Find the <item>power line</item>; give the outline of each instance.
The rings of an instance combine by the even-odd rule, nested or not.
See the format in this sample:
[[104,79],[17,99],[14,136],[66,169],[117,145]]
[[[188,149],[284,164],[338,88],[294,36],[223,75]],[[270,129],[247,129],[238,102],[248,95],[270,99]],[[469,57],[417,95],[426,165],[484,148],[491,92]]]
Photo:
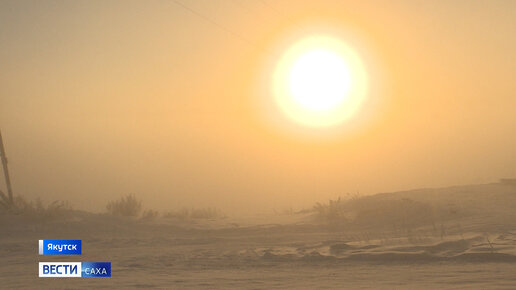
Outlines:
[[174,3],[180,7],[201,18],[207,22],[217,27],[222,30],[246,43],[251,46],[263,52],[268,54],[272,54],[271,52],[264,48],[259,46],[258,44],[252,41],[246,37],[223,25],[219,23],[213,19],[186,5],[182,2],[178,0],[170,0]]

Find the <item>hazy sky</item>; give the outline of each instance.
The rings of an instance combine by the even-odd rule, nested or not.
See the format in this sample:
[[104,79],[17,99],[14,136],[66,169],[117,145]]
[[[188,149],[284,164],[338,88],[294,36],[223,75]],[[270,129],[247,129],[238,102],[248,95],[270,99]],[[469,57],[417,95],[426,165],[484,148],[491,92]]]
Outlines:
[[[0,1],[0,128],[4,136],[15,193],[31,198],[40,197],[47,201],[64,198],[80,209],[100,210],[107,201],[132,192],[145,200],[147,207],[163,210],[186,206],[214,206],[228,211],[308,206],[349,192],[366,194],[414,188],[492,182],[501,177],[516,177],[516,1],[247,1],[243,0],[199,1],[181,0],[191,11],[172,1]],[[330,34],[349,44],[362,58],[369,77],[368,100],[352,122],[323,132],[290,123],[276,110],[271,90],[271,76],[281,53],[297,40],[313,34]]]

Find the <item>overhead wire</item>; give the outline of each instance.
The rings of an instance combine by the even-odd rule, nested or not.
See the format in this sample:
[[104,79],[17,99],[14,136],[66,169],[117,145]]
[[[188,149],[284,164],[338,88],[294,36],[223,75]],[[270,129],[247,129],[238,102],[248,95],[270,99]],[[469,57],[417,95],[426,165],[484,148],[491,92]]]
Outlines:
[[263,47],[241,34],[221,24],[212,18],[185,4],[181,1],[177,0],[171,0],[173,3],[194,15],[213,25],[231,35],[234,37],[239,39],[249,45],[267,54],[272,54],[272,52]]

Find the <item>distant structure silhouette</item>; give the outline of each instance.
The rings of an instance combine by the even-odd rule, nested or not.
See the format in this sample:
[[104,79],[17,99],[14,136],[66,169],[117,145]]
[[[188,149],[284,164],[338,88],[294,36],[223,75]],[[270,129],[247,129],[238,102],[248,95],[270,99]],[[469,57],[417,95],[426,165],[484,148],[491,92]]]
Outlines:
[[8,195],[6,196],[1,190],[0,193],[0,199],[1,197],[0,205],[2,205],[7,208],[11,207],[14,203],[13,200],[13,196],[11,184],[9,174],[7,163],[7,158],[5,152],[2,135],[0,130],[0,157],[2,162],[5,180]]

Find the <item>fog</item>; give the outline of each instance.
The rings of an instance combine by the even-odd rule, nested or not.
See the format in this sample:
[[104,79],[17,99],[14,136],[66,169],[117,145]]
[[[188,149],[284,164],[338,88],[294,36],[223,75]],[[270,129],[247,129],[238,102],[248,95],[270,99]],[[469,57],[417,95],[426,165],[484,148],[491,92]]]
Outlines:
[[[312,207],[313,203],[349,193],[369,194],[415,188],[496,182],[500,177],[516,177],[516,113],[516,83],[512,80],[516,72],[516,1],[455,1],[442,5],[429,1],[316,2],[274,1],[275,9],[260,2],[232,1],[188,1],[189,5],[204,18],[168,1],[1,1],[0,6],[0,126],[4,139],[15,194],[46,201],[67,200],[77,209],[103,211],[108,201],[132,192],[143,200],[146,208],[164,210],[185,207],[215,207],[227,212],[257,212],[275,209]],[[271,93],[271,76],[278,57],[295,39],[320,31],[341,34],[363,59],[369,77],[368,100],[352,121],[344,125],[319,131],[293,124],[277,111]]]

